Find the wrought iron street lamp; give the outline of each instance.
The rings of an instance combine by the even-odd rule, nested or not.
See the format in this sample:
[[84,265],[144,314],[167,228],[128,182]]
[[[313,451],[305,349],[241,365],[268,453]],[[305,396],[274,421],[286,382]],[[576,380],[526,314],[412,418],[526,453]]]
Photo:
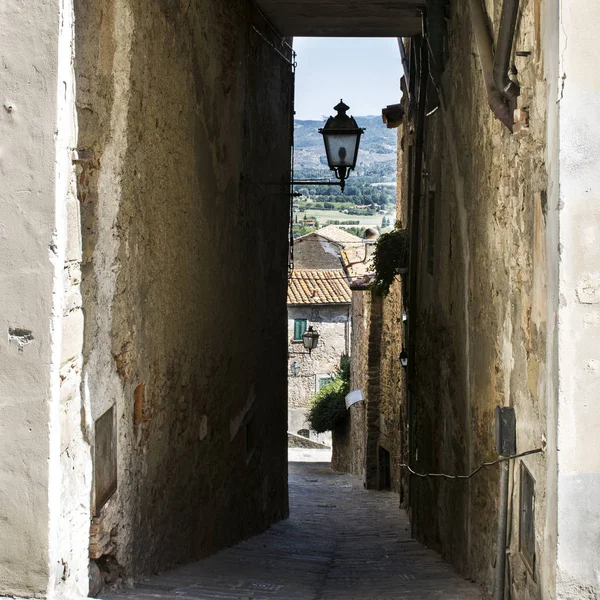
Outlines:
[[319,333],[316,331],[314,331],[312,326],[309,326],[308,330],[302,335],[304,348],[308,350],[309,354],[317,347],[319,338]]
[[364,132],[364,128],[359,128],[354,118],[346,114],[350,107],[341,100],[339,104],[333,108],[338,112],[334,118],[330,116],[324,127],[318,130],[323,136],[329,167],[340,181],[342,192],[346,181],[350,173],[355,168],[361,136]]
[[292,374],[294,377],[298,377],[299,374],[301,369],[301,364],[296,361],[294,361],[291,366],[291,370]]
[[350,107],[342,101],[334,108],[337,112],[335,117],[330,116],[324,126],[318,130],[323,136],[328,165],[339,181],[293,181],[293,185],[339,185],[343,193],[345,186],[345,182],[348,178],[351,170],[355,169],[361,136],[366,129],[358,127],[354,118],[346,114]]

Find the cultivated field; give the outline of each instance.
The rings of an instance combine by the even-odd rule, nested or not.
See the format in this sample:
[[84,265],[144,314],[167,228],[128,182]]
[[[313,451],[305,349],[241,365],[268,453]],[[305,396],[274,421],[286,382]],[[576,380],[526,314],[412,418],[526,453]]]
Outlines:
[[[324,210],[317,210],[311,209],[305,212],[294,213],[294,220],[301,222],[305,216],[309,218],[313,217],[317,219],[320,227],[327,225],[327,220],[352,221],[360,221],[360,224],[355,226],[366,228],[380,226],[384,215],[379,214],[371,216],[367,216],[349,215],[338,211]],[[391,220],[392,226],[395,220],[395,209],[385,214]]]

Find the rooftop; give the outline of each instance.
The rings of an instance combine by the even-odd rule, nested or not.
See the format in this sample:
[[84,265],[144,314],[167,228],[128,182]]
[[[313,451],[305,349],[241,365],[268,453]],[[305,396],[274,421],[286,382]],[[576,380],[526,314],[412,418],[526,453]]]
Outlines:
[[373,272],[371,255],[374,248],[374,244],[368,244],[363,242],[346,245],[341,252],[341,258],[343,266],[350,280],[361,278],[368,274]]
[[296,242],[301,241],[311,236],[319,236],[329,241],[344,244],[361,242],[361,238],[350,233],[334,225],[329,225],[297,238]]
[[342,270],[293,270],[288,280],[288,296],[287,301],[288,305],[346,304],[351,303],[351,294],[347,279]]

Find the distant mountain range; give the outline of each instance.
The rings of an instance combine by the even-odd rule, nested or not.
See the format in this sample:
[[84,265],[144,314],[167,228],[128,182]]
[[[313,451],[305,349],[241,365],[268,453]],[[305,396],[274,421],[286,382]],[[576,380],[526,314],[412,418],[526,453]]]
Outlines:
[[[397,130],[388,128],[384,125],[380,116],[363,116],[355,118],[359,126],[367,129],[361,139],[355,175],[369,178],[369,182],[394,182],[396,175],[396,152]],[[302,120],[295,120],[295,151],[294,162],[296,179],[315,178],[330,178],[330,172],[327,165],[322,135],[317,130],[324,126],[324,121]]]

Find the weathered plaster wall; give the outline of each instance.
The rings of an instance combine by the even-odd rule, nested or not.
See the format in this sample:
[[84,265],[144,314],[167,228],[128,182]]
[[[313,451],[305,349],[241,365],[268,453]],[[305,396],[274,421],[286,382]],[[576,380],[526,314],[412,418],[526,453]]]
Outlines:
[[[557,114],[558,145],[552,143],[550,153],[558,152],[560,197],[557,203],[560,239],[551,256],[559,271],[558,336],[558,417],[557,444],[558,454],[557,575],[556,598],[600,599],[600,510],[598,500],[600,493],[600,456],[597,449],[597,441],[600,435],[600,415],[598,408],[600,385],[600,257],[599,249],[600,235],[599,203],[600,197],[600,77],[595,67],[600,59],[596,33],[600,24],[600,6],[596,3],[560,1],[559,5],[558,42],[558,77]],[[556,169],[552,173],[556,193]]]
[[246,1],[207,0],[177,3],[106,0],[100,3],[76,2],[78,114],[80,130],[78,146],[85,158],[79,165],[78,177],[83,226],[83,304],[86,317],[84,357],[84,396],[94,422],[112,406],[116,407],[117,491],[103,507],[95,507],[94,553],[116,583],[210,552],[260,530],[287,514],[285,309],[287,196],[260,193],[256,183],[289,179],[292,81],[291,68],[252,28],[253,24],[267,36],[272,35]]
[[[307,429],[306,414],[317,388],[319,376],[324,377],[334,373],[340,364],[340,357],[350,352],[350,322],[348,305],[319,305],[315,306],[288,306],[288,431],[297,434],[300,429]],[[309,355],[301,342],[293,342],[294,319],[307,319],[308,326],[312,325],[319,333],[319,342],[317,348]],[[328,444],[332,443],[330,433],[320,434],[310,430],[310,438]],[[298,376],[292,375],[292,365],[295,361],[301,366]]]
[[72,3],[47,1],[30,6],[20,3],[4,3],[0,9],[0,20],[3,24],[0,36],[2,107],[0,111],[0,276],[2,280],[2,312],[5,330],[0,349],[0,594],[30,597],[58,594],[87,596],[87,535],[89,524],[90,455],[81,427],[83,416],[79,391],[82,337],[82,318],[79,285],[80,243],[78,209],[75,197],[72,156],[75,133],[72,58]]
[[[540,447],[547,432],[546,354],[548,334],[546,221],[547,209],[547,176],[544,161],[547,92],[541,68],[543,60],[539,42],[542,25],[537,2],[523,2],[515,42],[515,49],[529,53],[515,58],[522,90],[517,105],[527,111],[529,124],[512,136],[489,111],[469,15],[459,3],[453,3],[449,32],[449,58],[442,86],[447,110],[439,110],[426,118],[423,189],[419,233],[419,265],[416,314],[416,377],[410,428],[414,433],[410,461],[416,469],[428,472],[467,473],[484,460],[494,459],[494,410],[497,404],[516,407],[518,452]],[[487,469],[468,482],[412,478],[409,493],[414,534],[436,548],[466,574],[491,586],[494,575],[498,470]],[[512,464],[508,586],[515,598],[540,598],[539,582],[546,559],[544,529],[546,522],[546,461],[544,455],[534,455]],[[533,573],[526,566],[518,546],[519,524],[519,464],[523,462],[536,480],[536,560]],[[498,29],[501,2],[485,2],[495,33]],[[405,139],[404,161],[408,160],[411,137]],[[431,244],[433,248],[432,262],[427,260]]]

